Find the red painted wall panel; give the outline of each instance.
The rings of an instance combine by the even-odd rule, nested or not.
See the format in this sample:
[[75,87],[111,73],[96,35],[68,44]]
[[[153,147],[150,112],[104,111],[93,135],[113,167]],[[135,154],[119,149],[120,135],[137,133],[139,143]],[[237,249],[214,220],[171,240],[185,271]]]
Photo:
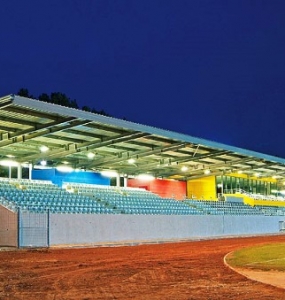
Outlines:
[[168,198],[174,198],[178,200],[180,200],[185,199],[186,193],[186,182],[180,181],[168,180],[164,180],[156,179],[148,181],[146,180],[132,179],[128,179],[128,181],[127,185],[130,187],[138,187],[143,188],[161,196],[161,197]]

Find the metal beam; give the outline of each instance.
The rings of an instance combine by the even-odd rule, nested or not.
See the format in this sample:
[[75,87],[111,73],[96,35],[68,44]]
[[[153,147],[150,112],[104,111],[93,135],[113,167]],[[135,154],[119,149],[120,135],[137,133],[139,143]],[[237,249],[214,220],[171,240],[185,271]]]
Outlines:
[[88,165],[91,167],[97,167],[102,165],[106,163],[118,163],[126,160],[132,158],[144,157],[156,154],[159,154],[168,151],[172,150],[176,150],[180,148],[185,147],[185,143],[176,143],[168,146],[158,147],[153,150],[146,151],[144,150],[139,151],[135,151],[130,154],[128,152],[128,155],[126,157],[110,159],[100,160],[99,164],[95,162],[95,163]]
[[[83,151],[88,151],[105,146],[111,145],[117,143],[131,139],[136,138],[142,137],[148,135],[147,133],[137,132],[133,132],[135,133],[130,133],[115,137],[110,137],[105,139],[105,141],[100,142],[96,142],[92,141],[79,144],[72,144],[66,145],[60,149],[58,149],[51,151],[46,152],[45,155],[46,159],[52,159],[61,158],[72,154],[75,153]],[[32,155],[26,157],[25,161],[32,161],[35,159],[37,159],[37,155]]]
[[[85,121],[77,120],[73,118],[69,118],[69,119],[62,120],[48,124],[42,124],[38,126],[38,129],[34,129],[24,130],[9,134],[9,138],[0,141],[0,148],[6,146],[17,143],[25,142],[31,139],[33,139],[40,136],[44,136],[48,134],[64,130],[65,129],[80,125],[86,124],[87,123],[91,121]],[[64,123],[68,123],[62,126],[58,127],[56,127]]]

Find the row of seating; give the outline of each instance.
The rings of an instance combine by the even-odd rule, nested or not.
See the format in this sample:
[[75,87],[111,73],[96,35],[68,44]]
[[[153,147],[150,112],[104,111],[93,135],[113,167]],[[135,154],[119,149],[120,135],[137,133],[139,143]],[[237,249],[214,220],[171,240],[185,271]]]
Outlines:
[[79,184],[64,184],[63,188],[57,186],[50,182],[25,180],[9,180],[0,180],[0,203],[10,209],[15,211],[19,209],[34,212],[68,213],[123,214],[153,214],[176,215],[280,215],[285,215],[285,208],[279,207],[252,207],[243,203],[222,201],[188,200],[179,201],[169,198],[164,198],[143,189],[126,187],[120,188],[97,185]]
[[285,207],[263,206],[250,206],[240,202],[215,201],[195,200],[183,200],[187,203],[192,206],[200,209],[204,211],[208,214],[242,215],[268,215],[272,216],[276,215],[281,216],[285,216]]
[[83,195],[77,195],[70,193],[63,189],[53,184],[46,184],[45,182],[35,181],[36,182],[22,180],[19,182],[15,180],[8,181],[6,180],[0,180],[0,203],[10,209],[14,211],[19,209],[34,212],[40,212],[38,213],[49,211],[53,213],[117,213],[117,211],[109,208],[100,202]]
[[257,200],[261,200],[282,201],[280,202],[285,201],[285,197],[279,193],[280,194],[275,195],[269,194],[271,195],[263,195],[261,194],[248,192],[242,189],[237,189],[233,191],[230,192],[233,194],[242,194],[247,196],[253,199]]

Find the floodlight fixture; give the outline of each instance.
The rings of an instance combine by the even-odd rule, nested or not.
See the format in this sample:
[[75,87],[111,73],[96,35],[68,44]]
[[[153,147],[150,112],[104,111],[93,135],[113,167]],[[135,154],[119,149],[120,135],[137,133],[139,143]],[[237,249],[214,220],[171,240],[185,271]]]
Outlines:
[[87,155],[87,156],[89,159],[93,159],[95,156],[96,155],[92,152],[89,152]]
[[47,161],[45,160],[43,160],[39,163],[43,166],[46,166],[47,165]]
[[43,153],[47,152],[49,149],[47,146],[43,145],[40,147],[40,151]]

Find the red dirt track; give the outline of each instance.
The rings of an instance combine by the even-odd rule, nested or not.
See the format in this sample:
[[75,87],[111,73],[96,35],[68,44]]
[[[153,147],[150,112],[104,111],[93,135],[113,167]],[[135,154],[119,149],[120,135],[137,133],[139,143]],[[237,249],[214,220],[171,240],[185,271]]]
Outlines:
[[257,299],[285,299],[285,290],[268,285],[252,281],[233,271],[224,265],[223,259],[226,254],[241,247],[276,242],[285,242],[285,235],[275,236],[221,239],[175,243],[117,247],[77,248],[65,249],[30,249],[0,252],[0,299],[85,299],[225,299],[246,300]]

